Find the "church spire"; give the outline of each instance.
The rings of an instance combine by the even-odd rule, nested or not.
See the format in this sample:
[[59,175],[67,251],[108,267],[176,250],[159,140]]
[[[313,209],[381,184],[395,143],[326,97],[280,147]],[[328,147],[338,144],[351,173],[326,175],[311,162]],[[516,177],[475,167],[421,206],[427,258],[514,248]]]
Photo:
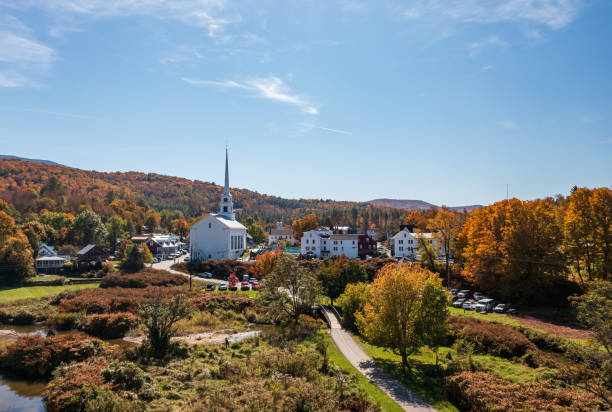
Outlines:
[[225,177],[224,194],[229,194],[229,181],[228,162],[228,149],[226,145],[226,150],[225,169]]
[[221,198],[219,215],[231,220],[235,220],[235,215],[233,212],[233,203],[232,196],[230,192],[229,183],[229,178],[228,155],[228,150],[226,146],[225,172],[225,179],[224,190]]

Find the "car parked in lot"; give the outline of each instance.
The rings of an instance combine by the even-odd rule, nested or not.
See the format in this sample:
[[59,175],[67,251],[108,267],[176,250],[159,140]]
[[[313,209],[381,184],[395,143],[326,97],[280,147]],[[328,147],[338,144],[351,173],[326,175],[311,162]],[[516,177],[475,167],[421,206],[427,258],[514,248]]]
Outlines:
[[190,262],[190,257],[188,256],[184,258],[184,262]]
[[469,290],[462,290],[458,292],[457,295],[459,298],[463,298],[465,299],[470,298],[471,294],[471,291]]
[[473,304],[471,301],[465,301],[462,305],[461,307],[465,310],[472,310],[474,309]]
[[450,293],[454,296],[456,296],[458,294],[459,290],[454,288],[455,289],[450,289]]
[[226,283],[220,283],[218,287],[218,290],[221,291],[226,291],[228,288],[228,284]]
[[252,284],[254,283],[257,283],[258,281],[259,280],[255,278],[251,278],[247,281]]
[[214,276],[209,272],[205,272],[203,273],[199,273],[198,276],[203,278],[210,279]]
[[256,282],[251,285],[252,290],[259,290],[260,288],[260,286],[259,282]]
[[241,289],[242,291],[246,291],[250,290],[250,286],[249,282],[243,281],[241,284]]
[[452,304],[453,307],[457,308],[461,308],[464,302],[466,302],[466,299],[462,298],[457,298]]
[[229,290],[231,291],[235,291],[239,288],[238,287],[236,283],[233,283],[229,284]]
[[212,291],[216,290],[216,284],[212,283],[214,284],[207,284],[205,288],[207,292],[208,291]]
[[516,313],[516,309],[507,304],[500,303],[493,308],[493,311],[497,313],[507,313],[509,314]]
[[495,306],[495,302],[493,299],[485,298],[484,299],[480,299],[476,304],[474,309],[479,312],[487,312],[491,311],[494,307]]

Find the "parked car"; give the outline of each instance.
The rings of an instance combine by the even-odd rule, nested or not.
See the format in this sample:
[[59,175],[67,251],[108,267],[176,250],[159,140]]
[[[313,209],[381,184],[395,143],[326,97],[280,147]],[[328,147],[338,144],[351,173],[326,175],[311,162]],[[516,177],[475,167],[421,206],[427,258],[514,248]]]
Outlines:
[[460,299],[455,300],[452,304],[453,307],[457,308],[461,308],[464,302],[466,302],[466,299],[462,298],[458,298]]
[[460,298],[464,298],[466,299],[470,297],[471,295],[471,291],[469,290],[462,290],[458,292],[457,296]]
[[199,276],[205,278],[210,279],[214,276],[209,272],[203,272],[205,273],[200,273]]
[[256,282],[251,285],[252,290],[259,290],[260,288],[260,284],[257,282]]
[[189,258],[188,256],[184,258],[184,262],[190,262],[190,256]]
[[458,294],[459,290],[457,289],[450,289],[450,293],[454,296],[456,296]]
[[462,305],[461,307],[465,310],[472,310],[474,309],[473,305],[471,301],[465,301]]
[[219,292],[220,291],[224,291],[228,289],[228,287],[227,283],[220,283],[218,287]]
[[232,291],[236,291],[238,288],[237,284],[235,283],[233,283],[229,285],[229,290]]
[[216,284],[212,283],[214,284],[207,284],[205,288],[206,288],[206,291],[212,291],[216,290]]
[[507,304],[500,303],[493,308],[493,311],[497,313],[507,313],[509,314],[516,313],[516,309]]
[[475,310],[479,312],[487,312],[491,311],[494,307],[495,303],[493,299],[485,298],[484,299],[480,299],[476,305],[475,306]]
[[251,278],[247,281],[249,281],[249,283],[254,284],[252,283],[257,283],[258,281],[259,280],[255,278]]
[[476,301],[479,301],[484,298],[484,295],[479,292],[474,292],[473,297]]
[[249,282],[243,281],[241,284],[241,290],[244,291],[250,290],[250,286]]
[[153,261],[153,263],[159,263],[160,262],[159,258],[154,258]]

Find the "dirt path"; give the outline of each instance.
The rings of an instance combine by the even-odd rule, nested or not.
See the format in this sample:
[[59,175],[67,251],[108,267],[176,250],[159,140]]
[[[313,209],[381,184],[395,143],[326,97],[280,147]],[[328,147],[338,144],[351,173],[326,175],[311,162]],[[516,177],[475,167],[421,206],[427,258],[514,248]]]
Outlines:
[[435,409],[429,405],[405,386],[378,367],[375,363],[358,345],[349,333],[342,329],[337,317],[328,308],[323,308],[325,316],[330,324],[332,338],[339,349],[352,365],[368,378],[382,390],[406,411],[419,412],[426,412],[435,411]]

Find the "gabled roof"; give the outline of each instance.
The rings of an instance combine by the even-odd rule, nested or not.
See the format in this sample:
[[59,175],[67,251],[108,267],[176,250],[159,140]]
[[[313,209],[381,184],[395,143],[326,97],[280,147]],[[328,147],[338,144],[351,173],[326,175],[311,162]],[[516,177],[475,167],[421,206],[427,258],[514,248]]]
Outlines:
[[96,244],[89,244],[80,250],[77,254],[78,255],[83,255],[87,253],[92,249],[96,247]]
[[213,216],[215,218],[222,224],[228,228],[233,229],[242,229],[246,230],[246,227],[239,222],[238,221],[229,219],[224,216],[220,214],[216,214],[214,215],[210,215],[208,216]]
[[333,234],[330,236],[330,240],[357,240],[359,239],[359,235],[357,234]]
[[411,232],[405,228],[405,229],[400,230],[399,232],[392,236],[393,239],[397,238],[400,235],[405,233],[409,234],[413,236],[416,234],[412,232]]
[[288,229],[282,228],[284,229],[275,228],[273,229],[271,229],[270,234],[273,236],[291,236],[294,234],[293,233],[292,229]]

